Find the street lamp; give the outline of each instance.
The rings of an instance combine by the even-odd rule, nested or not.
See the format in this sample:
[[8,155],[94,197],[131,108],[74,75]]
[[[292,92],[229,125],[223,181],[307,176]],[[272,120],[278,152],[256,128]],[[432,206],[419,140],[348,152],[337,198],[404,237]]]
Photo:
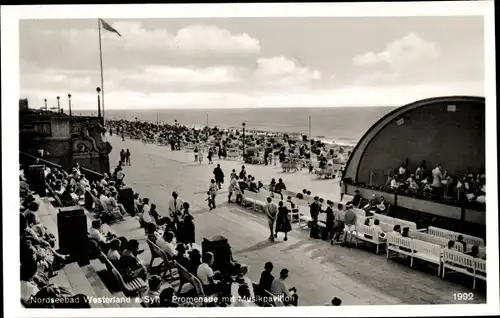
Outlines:
[[56,97],[57,101],[58,109],[58,113],[60,113],[60,97],[58,96]]
[[69,115],[71,116],[72,115],[71,104],[71,94],[68,94],[69,111]]
[[98,112],[98,118],[100,122],[102,120],[101,116],[101,112],[100,97],[101,88],[99,87],[96,88],[97,96]]
[[48,111],[47,104],[47,99],[46,98],[44,99],[45,105],[45,111],[47,112]]
[[244,123],[242,123],[243,131],[243,159],[245,159],[245,146],[246,142],[245,137],[245,128],[246,124]]

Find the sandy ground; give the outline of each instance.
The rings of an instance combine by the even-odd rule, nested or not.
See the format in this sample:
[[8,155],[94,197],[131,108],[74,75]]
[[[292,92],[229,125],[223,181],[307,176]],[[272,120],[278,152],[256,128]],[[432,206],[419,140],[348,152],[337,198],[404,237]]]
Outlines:
[[[195,218],[197,243],[201,244],[202,238],[221,234],[228,238],[236,259],[250,266],[249,277],[258,281],[265,261],[272,261],[275,266],[275,277],[284,266],[290,270],[289,285],[297,287],[300,297],[299,305],[323,305],[335,296],[342,299],[344,305],[387,304],[440,304],[459,303],[453,299],[453,292],[471,292],[469,281],[458,284],[439,278],[433,269],[428,273],[413,269],[403,263],[386,259],[385,254],[379,255],[368,249],[331,246],[328,242],[310,239],[306,230],[294,229],[289,235],[287,243],[280,239],[274,243],[267,242],[268,232],[265,216],[233,204],[227,204],[227,187],[228,179],[217,199],[218,205],[215,210],[209,211],[204,200],[213,169],[219,164],[228,177],[232,169],[240,170],[242,161],[214,160],[214,165],[208,165],[206,159],[202,165],[195,163],[193,153],[171,152],[169,148],[130,140],[123,142],[116,136],[107,137],[114,147],[111,157],[112,164],[118,163],[119,150],[130,148],[132,166],[125,167],[126,181],[143,197],[149,197],[158,207],[160,214],[166,214],[172,191],[178,191],[181,198],[189,202]],[[339,200],[340,184],[332,180],[319,180],[305,170],[294,173],[283,173],[279,166],[245,165],[249,174],[266,183],[272,178],[282,178],[289,189],[295,192],[307,187],[314,194],[327,199]],[[137,221],[132,220],[111,226],[119,233],[131,238],[137,238],[141,243],[142,248],[147,249],[143,230],[139,229]],[[485,303],[485,297],[475,292],[474,303]],[[149,263],[149,250],[140,256]]]

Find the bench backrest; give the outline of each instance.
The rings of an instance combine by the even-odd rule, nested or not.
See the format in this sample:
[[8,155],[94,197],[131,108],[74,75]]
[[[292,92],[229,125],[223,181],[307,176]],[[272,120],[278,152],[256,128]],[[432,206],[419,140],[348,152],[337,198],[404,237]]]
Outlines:
[[409,248],[407,249],[411,249],[413,244],[413,242],[412,244],[413,239],[400,236],[401,235],[389,234],[387,236],[387,244],[392,245],[394,245]]
[[474,264],[475,260],[473,257],[463,253],[454,250],[444,249],[443,254],[443,259],[445,263],[447,262],[463,266],[465,267],[474,268]]
[[476,257],[474,266],[475,271],[479,271],[485,273],[486,273],[486,260],[481,259],[477,258]]
[[292,191],[286,190],[282,190],[282,193],[284,197],[291,196],[293,200],[294,199],[295,199],[297,194],[298,193],[296,193]]
[[375,214],[374,216],[373,214],[373,219],[377,219],[382,223],[384,223],[394,225],[394,218],[385,215],[379,214]]
[[449,239],[450,240],[457,240],[458,234],[455,232],[448,230],[435,227],[431,226],[429,226],[427,232],[432,235]]
[[178,269],[179,275],[184,282],[189,282],[195,289],[198,296],[202,296],[206,295],[204,293],[203,286],[201,282],[197,277],[192,274],[185,268],[176,261],[174,260],[175,265]]
[[159,257],[163,258],[162,252],[163,252],[155,243],[148,239],[147,238],[147,243],[149,247],[151,254],[151,256],[152,258]]
[[412,242],[413,244],[412,249],[416,251],[417,253],[421,253],[435,256],[440,257],[441,255],[441,246],[439,245],[419,240],[414,239]]
[[360,225],[356,225],[356,231],[361,234],[365,234],[369,236],[371,236],[373,241],[378,243],[379,241],[379,237],[380,233],[373,228],[372,227],[362,224]]
[[248,190],[244,192],[244,197],[247,198],[258,201],[267,202],[265,197],[263,196],[261,196],[257,193],[250,191],[249,192]]
[[464,242],[470,245],[485,246],[484,241],[482,238],[477,237],[448,230],[430,226],[428,229],[428,233],[432,235],[447,238],[451,240],[457,240],[459,235],[462,235],[463,237]]
[[410,231],[409,235],[414,238],[423,241],[434,244],[436,244],[442,247],[446,247],[448,243],[449,240],[445,238],[434,236],[426,233],[415,231]]
[[401,227],[402,228],[407,227],[411,230],[415,230],[416,232],[417,228],[416,223],[411,221],[404,220],[396,218],[394,218],[394,224],[396,225],[400,225]]

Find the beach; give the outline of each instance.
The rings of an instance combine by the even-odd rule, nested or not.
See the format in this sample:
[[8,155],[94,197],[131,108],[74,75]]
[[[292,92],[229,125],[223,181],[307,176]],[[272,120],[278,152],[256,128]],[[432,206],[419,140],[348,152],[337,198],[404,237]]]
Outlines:
[[[315,139],[343,145],[354,146],[367,130],[379,119],[395,108],[391,107],[343,107],[321,108],[313,107],[309,108],[256,108],[212,109],[172,109],[150,110],[106,110],[105,119],[123,119],[132,121],[136,120],[157,123],[165,123],[173,125],[175,120],[181,125],[192,127],[202,127],[207,125],[207,115],[209,127],[217,126],[222,129],[242,129],[241,123],[245,122],[247,131],[263,131],[285,133],[293,133],[303,135],[309,135],[309,115],[311,119],[311,137]],[[96,115],[95,111],[79,111],[75,114],[88,115],[92,114]]]
[[[208,165],[206,159],[202,164],[194,163],[193,153],[181,151],[172,151],[167,147],[126,139],[123,143],[118,136],[107,136],[113,147],[110,159],[113,165],[117,164],[121,148],[130,149],[132,166],[124,166],[125,182],[143,197],[147,197],[157,205],[159,214],[167,215],[169,201],[172,191],[177,191],[182,199],[190,203],[190,209],[195,218],[196,230],[196,242],[200,243],[205,238],[222,235],[229,239],[235,259],[250,266],[248,276],[257,282],[265,262],[273,261],[276,272],[285,267],[290,270],[289,285],[297,287],[301,306],[326,304],[333,296],[342,299],[344,305],[442,304],[459,303],[453,299],[453,293],[470,291],[466,287],[417,270],[410,269],[404,264],[387,260],[384,256],[376,255],[369,249],[355,249],[332,246],[326,241],[309,239],[309,231],[295,228],[290,234],[287,243],[280,239],[273,243],[268,241],[267,221],[265,215],[227,202],[228,175],[232,169],[240,170],[242,162],[215,159],[213,165]],[[280,166],[246,165],[247,172],[266,184],[273,178],[282,178],[289,190],[296,191],[306,188],[325,199],[338,200],[340,191],[338,182],[331,180],[317,180],[315,175],[311,175],[305,170],[294,173],[283,173]],[[205,200],[209,182],[216,164],[220,164],[226,176],[224,184],[216,199],[217,209],[210,211]],[[127,238],[137,238],[145,251],[140,258],[149,263],[150,256],[143,232],[136,223],[125,222],[110,225],[117,233],[126,233]],[[476,295],[474,302],[484,302],[484,296]]]

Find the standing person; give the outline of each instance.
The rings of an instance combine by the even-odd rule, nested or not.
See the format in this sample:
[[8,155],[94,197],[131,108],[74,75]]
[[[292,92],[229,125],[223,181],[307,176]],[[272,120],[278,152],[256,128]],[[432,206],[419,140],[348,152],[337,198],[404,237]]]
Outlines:
[[353,233],[356,229],[356,215],[353,210],[353,206],[352,203],[347,203],[346,206],[346,211],[344,217],[344,244],[346,244],[348,240],[347,238],[349,235],[349,244],[353,243],[352,242],[353,237]]
[[183,228],[182,235],[180,235],[181,241],[180,239],[180,243],[188,244],[189,248],[190,247],[195,243],[195,229],[194,218],[192,214],[191,214],[189,210],[190,206],[188,202],[184,202],[183,205],[183,214],[182,218]]
[[278,211],[276,219],[276,228],[275,232],[276,232],[274,237],[277,238],[277,236],[279,232],[283,232],[285,234],[284,241],[288,241],[287,234],[287,233],[291,231],[292,230],[291,223],[289,217],[289,211],[284,205],[283,201],[280,201],[279,204]]
[[267,203],[265,207],[265,211],[267,215],[268,219],[268,223],[270,232],[269,240],[273,242],[275,237],[274,234],[274,224],[276,220],[277,212],[277,207],[270,197],[267,198]]
[[442,189],[443,183],[442,185],[442,180],[446,175],[442,173],[441,168],[441,164],[437,164],[436,168],[432,170],[432,175],[433,179],[432,180],[432,184],[433,194],[439,196],[440,198],[444,196],[444,192]]
[[212,159],[213,155],[213,151],[211,147],[209,147],[208,151],[208,155],[207,157],[209,162],[207,163],[209,164],[213,164]]
[[131,161],[130,158],[131,154],[129,149],[127,149],[125,153],[126,164],[129,166],[131,165]]
[[199,163],[201,166],[203,159],[203,152],[200,148],[198,156]]
[[237,176],[237,174],[235,170],[236,169],[232,169],[232,171],[230,177],[231,180]]
[[238,179],[239,179],[237,175],[235,175],[232,179],[231,177],[230,183],[228,189],[229,192],[228,197],[228,203],[232,203],[231,198],[233,192],[237,192],[237,190],[239,187]]
[[211,200],[212,206],[215,210],[216,206],[215,200],[218,189],[217,185],[216,184],[214,179],[211,179],[210,183],[209,190],[211,196]]
[[218,153],[219,161],[223,155],[222,149],[220,145],[219,144],[218,151]]
[[199,151],[198,146],[195,146],[194,151],[193,149],[194,155],[194,162],[197,162],[198,161]]
[[120,152],[120,161],[125,164],[126,162],[126,154],[124,149],[123,148]]
[[178,196],[177,192],[173,192],[172,194],[172,198],[169,203],[169,212],[173,222],[176,230],[176,235],[178,232],[178,225],[180,221],[180,219],[182,215],[181,211],[183,203],[183,201],[182,200],[178,198]]
[[333,210],[333,203],[331,200],[327,200],[327,208],[322,212],[326,213],[326,223],[327,235],[328,239],[333,239],[335,229],[335,216]]
[[221,189],[221,184],[225,183],[224,182],[224,174],[221,168],[220,169],[220,164],[217,164],[217,166],[213,171],[214,177],[219,189]]
[[239,174],[239,178],[243,180],[246,176],[246,172],[245,167],[243,164],[241,167],[241,170]]

